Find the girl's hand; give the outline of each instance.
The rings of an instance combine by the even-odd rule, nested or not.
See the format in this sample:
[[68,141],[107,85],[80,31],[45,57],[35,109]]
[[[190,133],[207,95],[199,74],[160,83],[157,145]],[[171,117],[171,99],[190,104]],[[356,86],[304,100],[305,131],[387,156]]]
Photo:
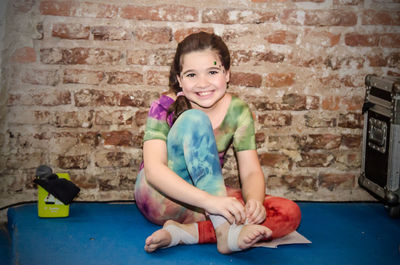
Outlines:
[[251,199],[249,200],[248,200],[245,206],[247,221],[251,224],[259,224],[263,222],[266,218],[266,212],[265,208],[262,203],[257,200]]
[[212,196],[208,199],[204,208],[207,213],[217,215],[221,215],[227,219],[229,223],[243,224],[246,220],[246,216],[245,209],[243,205],[240,201],[233,197],[217,196]]

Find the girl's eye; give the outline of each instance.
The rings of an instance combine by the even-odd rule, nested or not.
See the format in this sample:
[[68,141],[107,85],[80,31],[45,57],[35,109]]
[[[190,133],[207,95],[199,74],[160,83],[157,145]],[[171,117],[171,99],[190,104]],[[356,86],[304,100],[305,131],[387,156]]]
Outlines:
[[195,74],[193,73],[190,73],[186,74],[186,77],[190,77],[191,78],[195,76]]
[[214,70],[213,70],[209,72],[211,75],[215,75],[219,73],[218,71]]

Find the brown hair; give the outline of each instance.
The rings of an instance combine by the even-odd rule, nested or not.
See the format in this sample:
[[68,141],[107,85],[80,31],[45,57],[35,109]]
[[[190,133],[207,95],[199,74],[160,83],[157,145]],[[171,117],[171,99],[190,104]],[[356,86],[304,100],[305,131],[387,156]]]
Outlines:
[[[171,68],[169,78],[169,83],[170,91],[172,91],[176,94],[183,90],[179,85],[177,77],[181,73],[182,69],[182,59],[184,55],[191,52],[200,51],[211,49],[211,50],[216,52],[220,59],[222,64],[226,70],[230,70],[230,57],[229,50],[224,42],[221,37],[217,36],[217,35],[204,32],[198,32],[200,33],[195,33],[188,36],[181,42],[178,44],[174,59]],[[189,100],[184,96],[178,96],[176,100],[170,107],[167,114],[173,113],[173,123],[185,110],[191,109],[191,105]]]

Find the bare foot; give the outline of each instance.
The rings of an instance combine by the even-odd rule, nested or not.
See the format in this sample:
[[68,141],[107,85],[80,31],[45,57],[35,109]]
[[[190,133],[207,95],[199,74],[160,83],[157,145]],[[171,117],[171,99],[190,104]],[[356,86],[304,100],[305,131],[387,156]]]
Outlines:
[[243,250],[252,247],[254,244],[263,239],[267,239],[272,235],[272,231],[268,228],[264,226],[258,225],[244,225],[241,231],[240,232],[238,239],[238,246]]
[[[246,224],[248,225],[243,225],[241,230],[237,239],[237,244],[240,249],[243,250],[247,249],[255,245],[259,240],[268,239],[272,235],[272,231],[268,228],[264,226],[252,224]],[[216,234],[217,236],[217,247],[219,252],[223,254],[228,254],[233,251],[228,247],[228,241],[229,223],[224,224],[217,228]]]
[[198,233],[196,229],[195,228],[194,224],[181,224],[172,220],[168,220],[168,221],[164,223],[163,228],[156,231],[145,240],[145,245],[144,249],[148,252],[153,252],[158,249],[164,247],[168,246],[171,242],[172,238],[170,233],[166,230],[165,231],[165,227],[172,225],[174,225],[184,230],[189,233],[194,237],[198,237],[197,233]]

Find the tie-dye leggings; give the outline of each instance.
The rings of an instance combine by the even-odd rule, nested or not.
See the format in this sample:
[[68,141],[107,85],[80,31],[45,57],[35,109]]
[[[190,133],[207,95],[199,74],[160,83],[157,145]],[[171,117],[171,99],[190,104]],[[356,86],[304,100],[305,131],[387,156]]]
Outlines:
[[[204,112],[192,109],[184,112],[176,121],[169,132],[167,140],[168,160],[168,167],[189,183],[213,195],[220,196],[233,196],[243,202],[240,190],[226,188],[224,183],[217,149],[211,123]],[[212,224],[205,216],[204,211],[174,201],[153,188],[146,180],[143,168],[138,175],[135,187],[135,198],[137,206],[144,216],[151,222],[162,225],[166,220],[174,220],[181,223],[189,223],[198,222],[199,232],[199,243],[216,242]],[[272,230],[274,238],[283,236],[295,230],[300,223],[301,215],[299,207],[293,202],[287,199],[266,195],[264,202],[268,218],[262,224]]]

